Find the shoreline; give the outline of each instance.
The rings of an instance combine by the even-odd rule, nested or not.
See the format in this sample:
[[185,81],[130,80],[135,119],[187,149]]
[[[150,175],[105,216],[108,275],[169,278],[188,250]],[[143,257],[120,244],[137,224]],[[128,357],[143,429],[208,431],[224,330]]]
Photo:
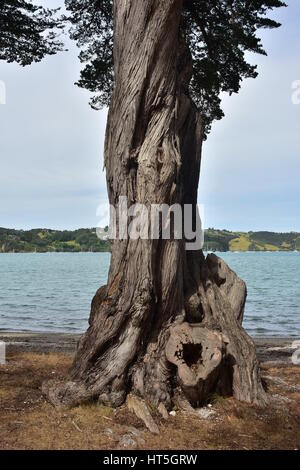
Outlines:
[[[78,333],[55,332],[5,331],[0,331],[0,341],[5,342],[7,346],[7,353],[20,352],[24,352],[47,353],[58,352],[70,354],[75,354],[77,343],[82,334]],[[252,336],[256,346],[258,357],[261,362],[273,362],[278,363],[291,364],[291,357],[293,353],[292,342],[298,339],[296,337],[272,336]]]
[[[93,254],[106,253],[110,253],[109,249],[105,250],[91,251],[66,251],[68,250],[62,251],[4,251],[0,251],[0,255],[2,254],[6,255],[7,254],[17,254],[15,255],[22,254]],[[205,253],[264,253],[300,253],[299,249],[292,249],[270,250],[228,250],[224,251],[220,250],[206,250],[206,249],[202,251]]]

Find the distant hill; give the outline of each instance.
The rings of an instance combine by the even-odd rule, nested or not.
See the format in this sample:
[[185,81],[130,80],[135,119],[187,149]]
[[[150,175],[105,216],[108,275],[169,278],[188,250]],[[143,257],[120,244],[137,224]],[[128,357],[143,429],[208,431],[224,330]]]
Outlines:
[[4,253],[9,252],[90,252],[104,252],[109,251],[110,245],[108,241],[104,240],[100,240],[97,236],[95,228],[91,229],[80,229],[73,231],[62,231],[46,229],[35,229],[27,231],[0,228],[0,252]]
[[287,233],[278,233],[265,231],[255,232],[233,232],[225,230],[218,230],[210,228],[205,231],[205,237],[204,250],[207,251],[289,251],[300,250],[300,233],[293,232]]
[[[0,228],[0,252],[4,253],[13,252],[19,253],[26,252],[106,252],[110,250],[110,243],[106,239],[107,228],[101,229],[102,233],[101,240],[97,236],[95,228],[87,229],[80,229],[73,231],[62,231],[46,229],[34,229],[29,231]],[[293,232],[289,233],[279,233],[263,231],[259,232],[234,232],[210,228],[205,231],[204,251],[289,251],[300,250],[300,233]]]

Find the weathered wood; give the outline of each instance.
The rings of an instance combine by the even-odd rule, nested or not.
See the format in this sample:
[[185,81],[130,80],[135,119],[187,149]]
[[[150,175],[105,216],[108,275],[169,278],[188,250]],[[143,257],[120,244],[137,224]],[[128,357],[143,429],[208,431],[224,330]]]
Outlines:
[[[259,403],[265,402],[265,395],[261,384],[254,344],[241,327],[246,294],[245,284],[218,258],[211,255],[205,258],[201,251],[186,251],[184,240],[117,240],[112,241],[111,262],[107,286],[99,290],[93,301],[89,329],[80,341],[69,382],[48,387],[48,396],[53,403],[77,403],[86,399],[96,399],[106,404],[117,406],[123,403],[129,391],[156,404],[163,403],[169,410],[172,404],[173,388],[179,385],[193,403],[204,401],[213,388],[217,388],[223,393],[233,392],[238,399]],[[193,64],[180,30],[182,0],[146,1],[127,0],[114,3],[114,41],[115,85],[108,117],[105,148],[105,161],[109,202],[116,206],[120,196],[126,196],[130,203],[140,202],[148,207],[152,204],[192,204],[196,206],[203,137],[200,114],[187,93]],[[191,335],[188,341],[201,349],[211,338],[212,362],[205,356],[205,365],[189,383],[170,352],[170,336],[185,328],[195,331],[199,327],[197,340]]]
[[144,401],[137,397],[131,394],[130,393],[127,397],[127,406],[129,410],[130,411],[134,413],[139,419],[143,421],[145,425],[151,433],[155,434],[159,434],[159,429],[152,417],[148,407]]
[[195,324],[183,323],[170,329],[170,337],[166,345],[166,356],[169,362],[175,365],[177,369],[178,382],[183,392],[192,404],[196,406],[202,404],[215,389],[219,378],[223,355],[223,340],[221,334],[207,329],[200,324]]

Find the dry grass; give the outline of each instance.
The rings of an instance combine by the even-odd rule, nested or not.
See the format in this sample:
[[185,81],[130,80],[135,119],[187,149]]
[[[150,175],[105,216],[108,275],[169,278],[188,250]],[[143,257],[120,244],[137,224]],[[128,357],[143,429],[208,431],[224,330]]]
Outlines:
[[8,365],[0,367],[0,449],[120,449],[119,440],[134,427],[140,431],[140,437],[132,448],[159,449],[294,449],[300,447],[300,366],[263,366],[263,375],[267,376],[268,394],[277,397],[277,403],[263,410],[256,407],[237,402],[233,398],[224,399],[216,396],[212,399],[214,414],[209,420],[181,412],[165,422],[156,415],[156,419],[160,427],[160,436],[155,436],[146,431],[141,422],[124,407],[116,410],[96,404],[81,406],[71,410],[55,410],[43,397],[40,390],[42,381],[51,377],[59,377],[65,374],[73,358],[65,354],[53,354],[15,353],[9,357]]

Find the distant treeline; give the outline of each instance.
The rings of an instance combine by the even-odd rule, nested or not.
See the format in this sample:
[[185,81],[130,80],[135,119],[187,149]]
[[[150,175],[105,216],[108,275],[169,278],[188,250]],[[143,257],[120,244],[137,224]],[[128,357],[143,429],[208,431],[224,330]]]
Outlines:
[[35,229],[27,231],[0,228],[0,252],[4,253],[11,252],[41,252],[39,253],[50,252],[104,252],[109,251],[110,247],[109,241],[99,239],[96,233],[96,229],[80,229],[73,231],[62,231],[46,229]]
[[[110,244],[108,240],[98,238],[96,232],[96,228],[86,229],[80,229],[73,231],[62,231],[46,229],[34,229],[28,231],[0,228],[0,252],[4,253],[13,252],[19,253],[26,252],[106,252],[110,250]],[[279,233],[263,231],[259,232],[234,232],[209,228],[205,232],[204,251],[289,251],[300,250],[300,233],[293,232],[289,233]],[[104,239],[107,231],[107,227],[101,231]]]

